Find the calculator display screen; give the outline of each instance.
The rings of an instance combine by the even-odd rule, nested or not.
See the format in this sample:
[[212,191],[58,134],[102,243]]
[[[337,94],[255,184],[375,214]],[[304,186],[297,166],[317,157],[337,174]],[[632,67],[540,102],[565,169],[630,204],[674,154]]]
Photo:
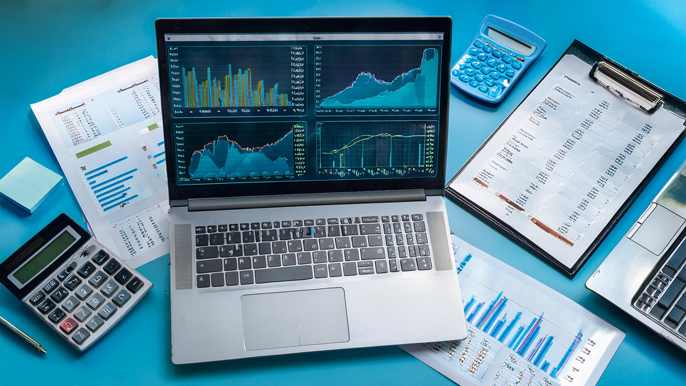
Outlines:
[[72,245],[77,240],[75,236],[65,229],[60,235],[55,238],[20,268],[13,273],[14,278],[22,284],[26,283],[58,257]]
[[525,55],[529,55],[534,52],[534,48],[520,40],[506,34],[496,29],[491,27],[487,27],[488,36],[494,40],[512,49]]

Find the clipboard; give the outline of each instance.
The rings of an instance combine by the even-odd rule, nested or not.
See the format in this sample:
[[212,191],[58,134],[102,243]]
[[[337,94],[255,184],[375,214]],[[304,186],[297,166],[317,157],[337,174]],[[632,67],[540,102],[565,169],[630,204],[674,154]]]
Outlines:
[[447,184],[446,195],[463,208],[571,278],[579,271],[686,135],[686,103],[644,79],[637,74],[579,41],[575,40],[545,76],[478,149]]

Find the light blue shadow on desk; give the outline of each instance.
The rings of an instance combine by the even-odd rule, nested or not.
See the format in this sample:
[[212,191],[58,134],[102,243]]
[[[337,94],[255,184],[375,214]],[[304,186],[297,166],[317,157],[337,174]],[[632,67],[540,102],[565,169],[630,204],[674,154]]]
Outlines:
[[0,180],[0,195],[31,214],[62,184],[63,178],[59,175],[28,157],[26,157]]

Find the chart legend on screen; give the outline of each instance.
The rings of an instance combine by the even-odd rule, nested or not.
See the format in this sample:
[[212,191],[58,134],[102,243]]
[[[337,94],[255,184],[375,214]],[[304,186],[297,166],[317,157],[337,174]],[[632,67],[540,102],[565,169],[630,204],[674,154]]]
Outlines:
[[261,46],[257,47],[241,46],[229,47],[173,46],[169,50],[172,113],[176,118],[235,117],[297,115],[305,115],[306,59],[306,48],[302,46]]
[[440,65],[440,50],[436,47],[416,46],[315,46],[315,93],[316,115],[436,115],[439,92]]

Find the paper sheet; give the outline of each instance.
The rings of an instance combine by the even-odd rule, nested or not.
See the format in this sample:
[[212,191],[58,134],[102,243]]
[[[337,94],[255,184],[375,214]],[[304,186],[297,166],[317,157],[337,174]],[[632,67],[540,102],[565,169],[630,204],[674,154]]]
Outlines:
[[468,336],[465,340],[400,346],[405,350],[461,386],[476,386],[535,385],[539,386],[576,385],[595,385],[624,338],[625,334],[567,298],[452,235],[453,248],[463,299],[462,305],[467,319]]
[[90,230],[99,241],[116,253],[135,268],[169,252],[170,227],[166,172],[157,62],[153,57],[148,57],[66,89],[58,95],[31,106],[82,209]]
[[623,204],[684,129],[684,119],[663,108],[652,114],[646,113],[627,101],[614,95],[589,77],[591,66],[573,55],[566,55],[509,118],[484,147],[449,186],[509,225],[568,267],[572,267],[589,247]]

